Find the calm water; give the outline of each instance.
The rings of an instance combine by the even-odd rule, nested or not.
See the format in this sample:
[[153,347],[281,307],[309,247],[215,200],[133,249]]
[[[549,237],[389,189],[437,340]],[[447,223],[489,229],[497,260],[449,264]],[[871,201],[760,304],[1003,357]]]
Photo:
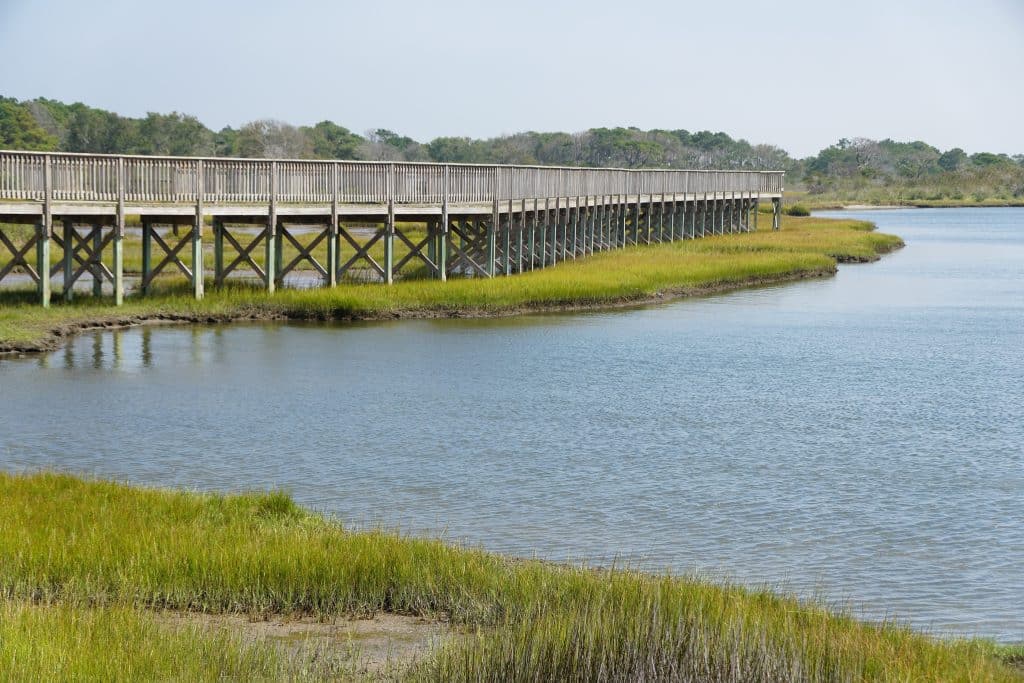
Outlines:
[[847,601],[868,617],[895,615],[930,630],[1024,639],[1024,209],[867,212],[868,217],[905,238],[908,247],[876,264],[841,267],[838,277],[636,310],[485,321],[422,321],[340,326],[251,326],[151,329],[83,336],[47,357],[0,361],[0,466],[12,470],[54,467],[154,484],[223,489],[281,486],[301,501],[359,524],[385,524],[519,554],[692,571]]

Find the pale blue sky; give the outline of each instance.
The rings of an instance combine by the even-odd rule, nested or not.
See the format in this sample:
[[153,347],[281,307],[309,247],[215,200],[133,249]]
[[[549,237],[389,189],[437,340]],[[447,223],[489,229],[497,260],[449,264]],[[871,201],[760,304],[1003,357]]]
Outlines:
[[845,137],[922,139],[940,147],[962,146],[969,151],[1024,152],[1024,0],[866,0],[861,2],[728,0],[693,3],[649,0],[570,2],[526,0],[493,6],[480,2],[174,1],[0,0],[0,94],[22,99],[40,96],[85,103],[134,116],[175,110],[194,114],[213,129],[266,117],[304,125],[328,118],[359,132],[383,126],[425,141],[440,135],[490,136],[527,130],[577,130],[609,125],[720,130],[751,141],[777,144],[802,157]]

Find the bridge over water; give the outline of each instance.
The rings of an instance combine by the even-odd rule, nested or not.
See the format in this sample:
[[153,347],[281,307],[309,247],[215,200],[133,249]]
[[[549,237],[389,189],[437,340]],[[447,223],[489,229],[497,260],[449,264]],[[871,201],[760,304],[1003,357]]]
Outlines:
[[[526,272],[613,248],[755,230],[760,200],[772,201],[772,229],[779,226],[784,173],[760,171],[656,170],[418,163],[161,157],[0,151],[0,253],[10,251],[10,258],[0,257],[0,281],[14,273],[35,282],[42,306],[50,305],[52,279],[59,279],[62,296],[71,299],[76,281],[91,279],[95,296],[109,286],[118,305],[123,301],[126,242],[140,251],[140,290],[147,291],[160,273],[178,271],[190,280],[195,297],[202,297],[209,266],[216,286],[240,274],[259,279],[270,292],[301,266],[313,272],[329,287],[346,280],[393,282],[396,278],[427,275],[444,280],[452,276],[490,277]],[[141,224],[141,240],[127,239],[129,217]],[[213,236],[212,265],[204,253],[204,233]],[[63,249],[59,262],[51,263],[51,243]],[[14,231],[3,224],[34,226]]]

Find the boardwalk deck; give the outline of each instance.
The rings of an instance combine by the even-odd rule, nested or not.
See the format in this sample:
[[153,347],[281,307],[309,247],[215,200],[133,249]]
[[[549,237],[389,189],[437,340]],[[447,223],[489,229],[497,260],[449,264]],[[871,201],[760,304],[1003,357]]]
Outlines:
[[[124,238],[128,216],[137,216],[142,225],[142,292],[160,272],[180,272],[191,280],[195,296],[202,297],[205,283],[203,235],[211,223],[214,242],[213,282],[220,285],[230,273],[244,267],[272,290],[301,263],[307,265],[331,286],[358,273],[361,280],[369,274],[389,283],[414,267],[435,277],[511,275],[616,247],[756,229],[758,202],[772,201],[774,229],[778,227],[783,178],[782,172],[681,170],[645,170],[374,162],[177,158],[0,151],[0,250],[10,252],[8,259],[0,258],[0,279],[19,269],[37,283],[41,305],[49,305],[51,275],[63,275],[63,296],[70,298],[75,280],[90,274],[97,295],[109,281],[117,304],[124,298]],[[3,223],[35,225],[32,236],[18,244],[3,232]],[[50,242],[65,250],[61,264],[50,264]],[[295,225],[315,232],[307,242],[296,238]],[[371,234],[360,237],[353,226],[371,227]],[[158,229],[173,225],[174,239]],[[179,239],[178,227],[187,227],[186,237]],[[27,255],[35,249],[35,264]]]

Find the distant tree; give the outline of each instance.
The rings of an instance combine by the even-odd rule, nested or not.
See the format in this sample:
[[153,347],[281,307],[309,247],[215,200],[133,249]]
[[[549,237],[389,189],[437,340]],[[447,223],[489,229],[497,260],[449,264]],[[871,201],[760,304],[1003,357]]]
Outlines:
[[485,161],[481,157],[479,147],[473,139],[466,137],[440,137],[434,139],[426,145],[430,159],[437,162],[460,163],[479,163]]
[[986,167],[1010,161],[1006,155],[995,154],[986,152],[983,152],[970,155],[970,160],[975,166]]
[[968,160],[967,154],[961,148],[954,148],[944,153],[938,158],[937,163],[943,170],[951,172],[959,170]]
[[318,158],[327,159],[361,159],[360,149],[365,141],[362,137],[331,121],[324,120],[309,128],[303,128],[302,130],[310,141],[313,155]]
[[0,98],[0,147],[9,149],[32,150],[54,150],[58,148],[58,138],[48,132],[37,122],[28,109],[15,100],[6,98]]
[[265,119],[251,122],[244,125],[239,129],[235,142],[235,152],[241,157],[266,158],[287,158],[302,159],[314,157],[310,140],[296,127],[280,121]]
[[67,151],[76,152],[111,153],[134,153],[140,150],[140,140],[137,120],[123,118],[111,112],[92,108],[77,103],[71,106],[71,112],[68,122],[67,138],[65,144]]
[[186,156],[205,156],[213,153],[215,149],[213,133],[194,117],[176,112],[161,114],[151,112],[138,123],[139,142],[137,151],[142,154]]
[[214,152],[216,156],[232,157],[240,155],[237,151],[236,146],[238,135],[238,131],[230,127],[224,127],[214,135],[213,143],[214,145]]

